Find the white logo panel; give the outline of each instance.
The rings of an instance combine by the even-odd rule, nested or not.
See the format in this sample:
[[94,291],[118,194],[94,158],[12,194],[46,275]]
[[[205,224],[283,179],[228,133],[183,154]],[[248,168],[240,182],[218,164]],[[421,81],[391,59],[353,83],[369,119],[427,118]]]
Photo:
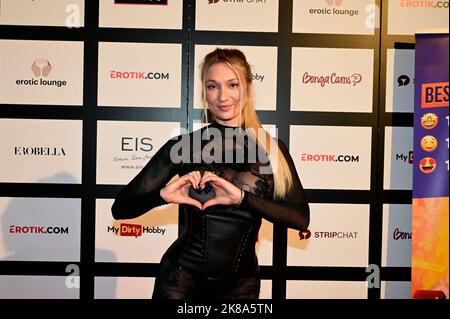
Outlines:
[[372,112],[373,84],[373,66],[374,60],[373,49],[347,49],[325,48],[292,48],[291,100],[291,110],[296,111],[350,112]]
[[387,56],[386,87],[386,112],[391,112],[414,113],[414,97],[415,63],[415,50],[393,49],[387,49]]
[[[227,47],[241,50],[245,55],[252,69],[253,79],[255,108],[258,110],[276,110],[277,75],[277,47],[236,46],[232,47]],[[194,108],[203,108],[202,97],[201,68],[201,63],[206,55],[218,47],[214,45],[196,45],[195,50],[195,68],[194,81],[195,85],[194,98],[195,103]]]
[[383,204],[383,231],[382,254],[382,267],[411,267],[412,241],[412,205],[390,204]]
[[370,189],[371,147],[371,139],[372,129],[369,127],[347,127],[325,126],[299,126],[293,125],[290,129],[290,152],[303,185],[305,188],[316,189],[345,189],[366,190]]
[[99,27],[126,28],[140,28],[144,29],[148,28],[153,29],[181,29],[182,27],[183,1],[165,1],[168,3],[159,5],[153,0],[154,4],[119,4],[112,0],[99,0]]
[[436,28],[449,28],[449,5],[448,1],[441,1],[437,0],[425,1],[389,0],[388,3],[388,34],[395,35],[414,35],[417,30],[427,28],[425,29]]
[[41,276],[9,275],[2,275],[0,278],[0,299],[80,299],[79,295],[80,291],[79,288],[67,288],[66,284],[67,276]]
[[412,190],[413,154],[413,128],[409,127],[386,127],[385,130],[384,175],[384,189],[407,190]]
[[311,33],[334,34],[356,34],[373,35],[377,19],[378,10],[374,0],[358,0],[334,1],[330,0],[326,1],[308,0],[294,0],[293,5],[293,33]]
[[[151,299],[155,280],[155,278],[135,277],[94,277],[94,299]],[[131,290],[130,287],[134,287]]]
[[2,0],[0,3],[0,24],[9,25],[26,25],[47,26],[80,27],[84,26],[84,0],[41,0],[37,1],[33,0]]
[[180,134],[180,123],[176,122],[142,122],[120,121],[98,121],[97,154],[97,184],[128,184],[143,168],[158,150],[171,138]]
[[77,184],[81,183],[82,141],[82,120],[52,120],[18,119],[0,119],[0,146],[2,150],[0,154],[0,181],[5,182],[32,183],[62,183]]
[[287,280],[286,285],[286,298],[289,299],[367,299],[367,282],[335,281],[316,281],[294,280]]
[[181,44],[119,43],[100,42],[99,47],[98,105],[105,106],[167,107],[180,108],[181,98]]
[[263,218],[262,223],[258,236],[258,240],[256,244],[256,252],[258,259],[259,265],[266,265],[271,266],[272,264],[273,256],[272,251],[273,253],[273,224],[264,219]]
[[81,199],[55,198],[12,198],[0,197],[0,260],[23,261],[63,261],[78,262],[80,259]]
[[368,263],[369,241],[369,205],[355,204],[310,204],[311,212],[311,219],[308,231],[302,232],[300,237],[298,230],[288,229],[288,239],[287,266],[332,266],[355,267],[367,267]]
[[248,1],[210,0],[204,0],[202,1],[196,1],[196,30],[223,31],[238,31],[261,32],[278,32],[278,20],[279,0]]
[[381,299],[411,299],[411,282],[403,281],[381,281]]
[[59,105],[83,105],[83,42],[73,41],[68,42],[62,41],[0,40],[0,103],[9,104],[36,104]]
[[111,211],[113,200],[105,199],[98,199],[96,202],[96,242],[95,240],[96,249],[95,258],[96,262],[126,262],[159,263],[163,254],[168,248],[178,237],[178,205],[169,204],[158,207],[137,218],[125,220],[114,220]]

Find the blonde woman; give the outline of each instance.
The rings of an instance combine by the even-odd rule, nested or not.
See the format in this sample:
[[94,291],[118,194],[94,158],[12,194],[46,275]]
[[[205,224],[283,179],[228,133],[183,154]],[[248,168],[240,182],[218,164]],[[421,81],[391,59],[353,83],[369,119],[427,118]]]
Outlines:
[[[276,141],[262,128],[253,105],[252,73],[245,56],[241,51],[233,49],[217,49],[205,56],[201,71],[206,118],[211,124],[189,134],[184,134],[168,141],[154,156],[139,174],[125,187],[118,194],[112,208],[113,218],[126,219],[137,217],[160,205],[170,203],[179,204],[186,220],[184,231],[161,258],[160,272],[156,279],[153,294],[154,299],[226,298],[255,299],[259,297],[260,284],[259,269],[255,247],[262,218],[302,231],[306,230],[309,224],[309,209],[299,177],[287,148],[280,140]],[[168,184],[174,175],[181,176]]]

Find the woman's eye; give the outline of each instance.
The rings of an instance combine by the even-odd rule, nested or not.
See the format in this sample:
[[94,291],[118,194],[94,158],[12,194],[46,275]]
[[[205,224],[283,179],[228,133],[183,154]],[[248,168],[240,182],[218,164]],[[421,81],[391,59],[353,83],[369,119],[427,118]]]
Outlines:
[[232,83],[231,82],[230,87],[235,88],[239,87],[239,83]]
[[215,85],[208,85],[207,88],[209,90],[211,90],[215,88]]

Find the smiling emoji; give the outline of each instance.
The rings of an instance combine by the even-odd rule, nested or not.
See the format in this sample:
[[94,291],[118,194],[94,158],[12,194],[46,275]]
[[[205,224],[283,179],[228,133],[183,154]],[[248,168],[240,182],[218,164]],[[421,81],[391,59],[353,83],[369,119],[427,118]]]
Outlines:
[[426,135],[428,136],[424,136],[421,140],[421,142],[420,144],[422,149],[426,152],[432,152],[436,150],[438,146],[438,142],[436,138],[435,137],[431,135]]
[[424,129],[429,130],[430,130],[436,127],[438,123],[439,118],[436,114],[432,113],[427,113],[423,115],[421,119],[421,124]]
[[429,174],[433,172],[436,168],[436,160],[430,157],[426,157],[421,160],[419,164],[420,171],[426,174]]

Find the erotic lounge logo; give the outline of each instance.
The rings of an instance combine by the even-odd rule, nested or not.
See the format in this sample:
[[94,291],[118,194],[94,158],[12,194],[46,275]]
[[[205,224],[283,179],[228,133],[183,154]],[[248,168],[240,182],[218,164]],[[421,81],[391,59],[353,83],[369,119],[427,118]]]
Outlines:
[[208,0],[208,4],[215,4],[219,2],[219,0]]
[[33,73],[36,77],[47,77],[50,73],[52,69],[52,67],[48,59],[42,58],[37,58],[33,63],[31,67],[31,69]]
[[329,6],[341,6],[341,5],[343,2],[343,0],[325,0],[326,4]]

